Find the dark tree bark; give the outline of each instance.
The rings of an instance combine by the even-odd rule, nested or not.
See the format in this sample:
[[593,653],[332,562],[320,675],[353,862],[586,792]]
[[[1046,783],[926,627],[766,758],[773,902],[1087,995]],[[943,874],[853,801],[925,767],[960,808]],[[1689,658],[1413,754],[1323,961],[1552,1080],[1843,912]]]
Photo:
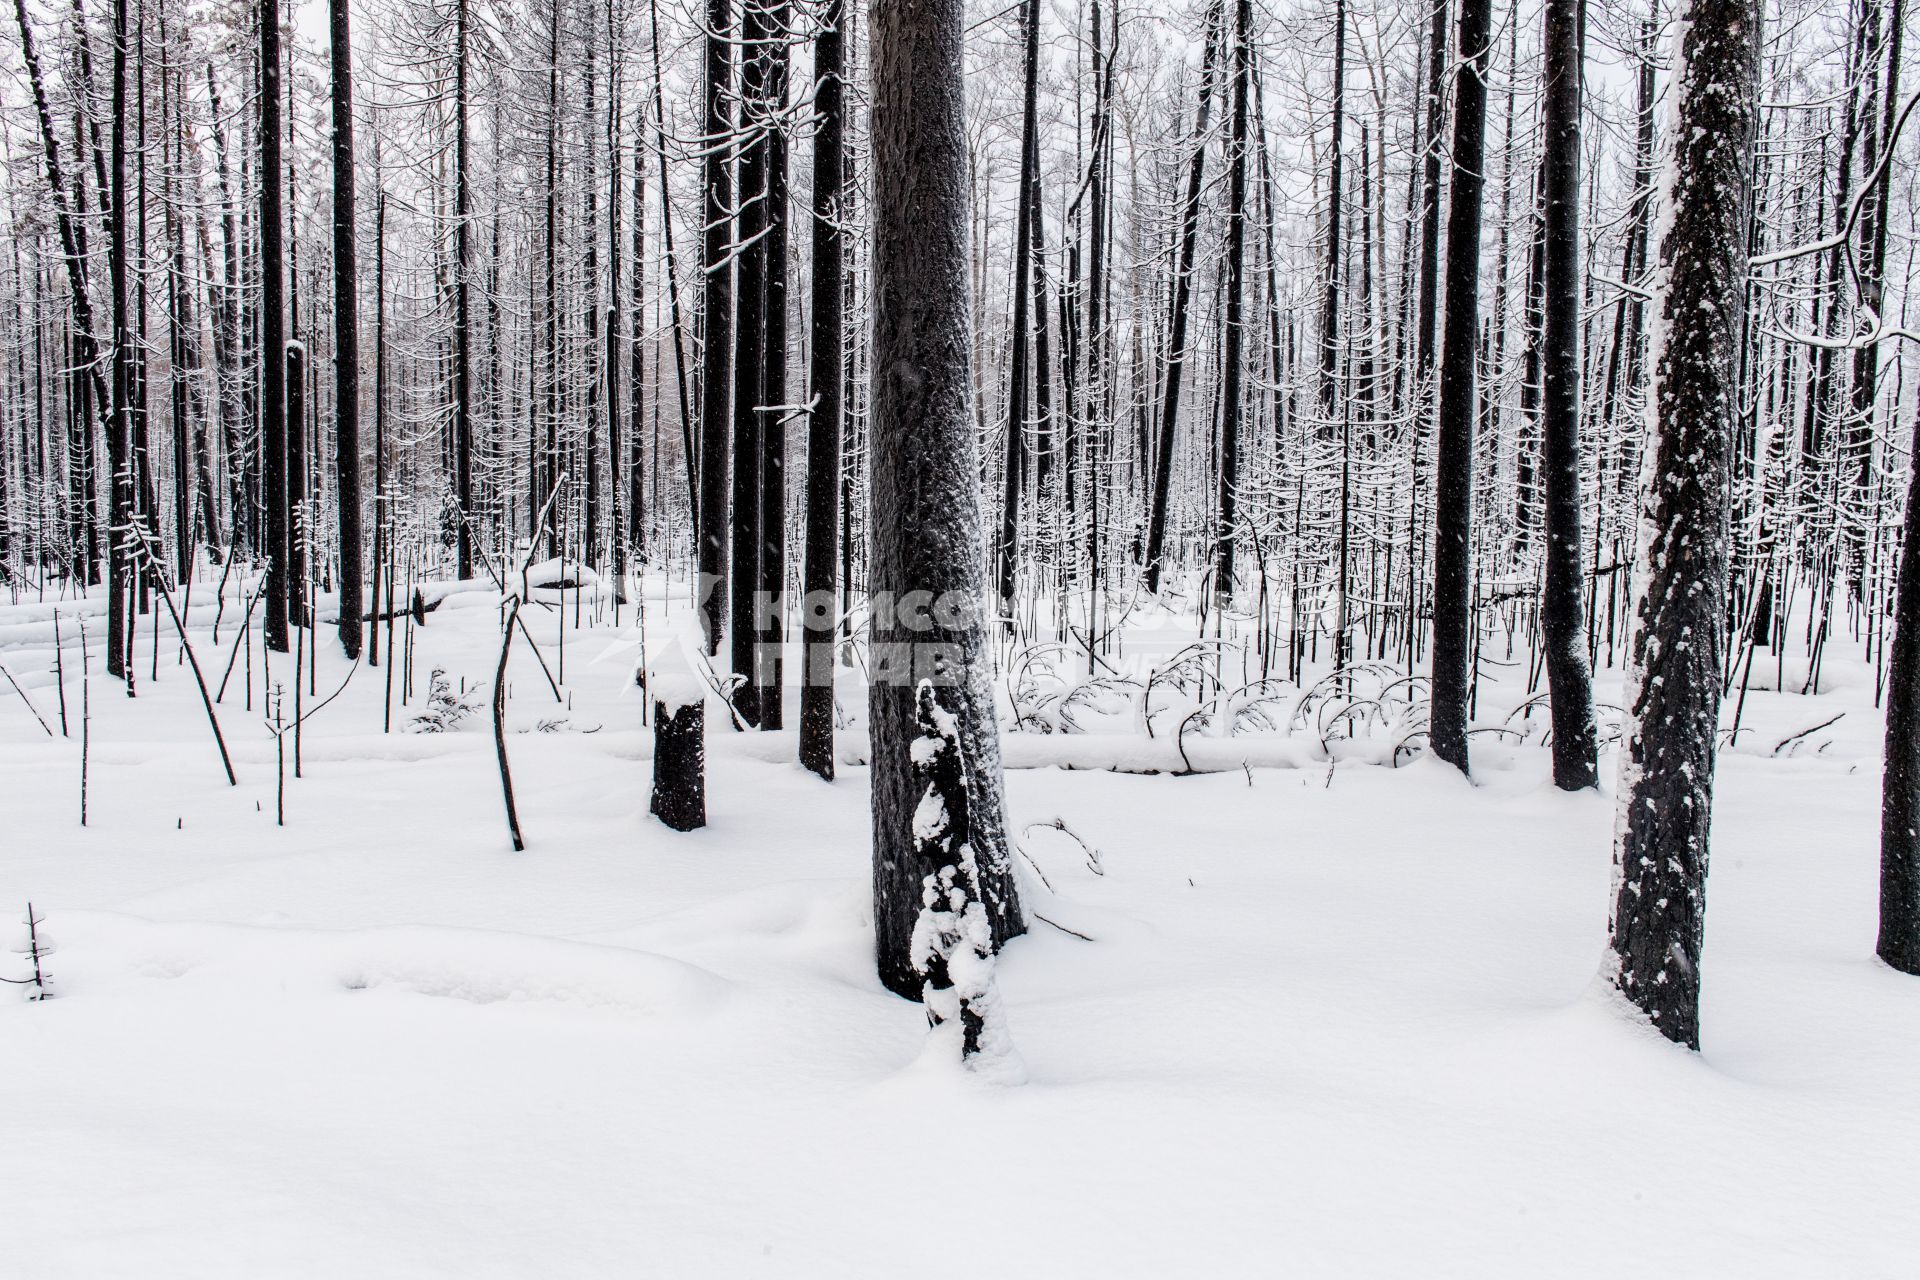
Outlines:
[[799,762],[825,780],[833,779],[835,608],[844,373],[844,250],[841,223],[845,188],[843,0],[827,0],[815,46],[815,107],[818,114],[812,161],[813,233],[811,295],[812,326],[811,385],[814,404],[809,419],[806,496],[802,682],[799,737]]
[[[622,344],[639,345],[623,331],[627,315],[622,302],[622,260],[621,193],[624,177],[620,158],[621,48],[614,0],[607,0],[604,11],[609,63],[604,132],[607,158],[606,194],[608,213],[608,301],[605,313],[605,343],[602,355],[607,407],[609,479],[609,531],[615,602],[625,601],[629,539],[624,517],[628,496],[621,480],[641,465],[637,450],[630,461],[623,450],[638,425],[637,415],[630,421],[622,391],[621,358]],[[632,405],[639,405],[640,381],[634,378],[630,389]],[[634,210],[636,223],[644,221],[639,201]],[[634,290],[637,312],[639,288]]]
[[[1219,473],[1215,595],[1225,609],[1233,598],[1235,566],[1235,525],[1238,490],[1239,439],[1245,389],[1243,300],[1246,229],[1246,181],[1251,70],[1251,0],[1237,0],[1232,113],[1229,147],[1228,238]],[[1344,1],[1340,7],[1344,27]]]
[[247,417],[246,390],[248,372],[244,367],[239,330],[241,293],[239,219],[230,181],[226,134],[221,122],[221,105],[211,62],[206,70],[210,126],[215,148],[215,172],[219,190],[223,273],[214,314],[214,353],[220,377],[220,404],[230,500],[230,527],[234,546],[256,554],[260,550],[259,511],[251,482],[257,454],[247,446],[241,427]]
[[[359,431],[359,359],[351,35],[348,0],[328,0],[331,30],[335,380],[335,430],[340,569],[339,639],[347,658],[358,658],[361,648],[364,580]],[[467,538],[463,521],[461,538]]]
[[783,728],[787,496],[788,287],[789,175],[785,115],[789,98],[790,58],[786,35],[794,11],[790,0],[774,0],[769,9],[770,41],[765,89],[766,229],[763,275],[764,304],[758,482],[759,488],[757,583],[759,602],[755,619],[754,703],[761,729],[771,731]]
[[732,72],[729,32],[731,21],[731,0],[706,0],[703,251],[704,280],[701,391],[701,448],[699,498],[699,603],[707,653],[718,653],[727,599],[727,562],[730,382],[732,347],[733,267],[731,260],[733,182],[729,167]]
[[1326,262],[1320,321],[1320,405],[1323,431],[1332,431],[1337,410],[1340,336],[1339,323],[1342,292],[1342,238],[1344,167],[1343,133],[1345,109],[1344,96],[1347,15],[1345,0],[1335,0],[1331,138],[1329,152]]
[[[92,435],[94,419],[111,430],[112,403],[100,365],[98,342],[86,272],[83,228],[68,197],[59,147],[38,54],[24,0],[15,0],[14,9],[41,137],[43,162],[60,241],[72,312],[71,348],[77,373],[72,381],[78,430],[74,431],[79,478],[90,485],[92,477]],[[90,582],[95,559],[90,489],[77,504],[81,527],[77,539]]]
[[1427,57],[1424,128],[1425,145],[1422,159],[1420,267],[1415,342],[1417,383],[1423,384],[1433,369],[1435,331],[1438,306],[1438,274],[1440,246],[1442,162],[1441,134],[1445,119],[1445,96],[1444,79],[1447,62],[1447,0],[1434,0],[1426,42]]
[[760,430],[765,358],[765,277],[768,223],[766,97],[769,69],[767,0],[743,0],[741,16],[740,151],[737,179],[737,247],[734,251],[736,303],[734,345],[730,503],[729,610],[728,632],[731,670],[739,682],[733,694],[734,709],[749,724],[759,723],[758,697],[761,681],[757,666],[756,595],[759,589],[761,474]]
[[1186,335],[1197,246],[1200,198],[1203,189],[1206,146],[1222,17],[1222,0],[1214,0],[1208,11],[1193,151],[1182,209],[1180,237],[1163,383],[1163,393],[1154,458],[1151,504],[1144,557],[1147,590],[1158,592],[1163,566],[1175,436],[1186,355]]
[[[542,329],[545,348],[545,404],[540,481],[529,496],[537,506],[545,495],[557,493],[563,471],[560,428],[563,395],[559,276],[561,108],[560,102],[561,6],[556,3],[549,14],[544,179],[544,226],[542,236],[544,290]],[[545,537],[549,557],[562,557],[560,514],[567,503],[545,497],[544,526],[534,534]]]
[[[910,942],[922,902],[923,880],[913,828],[922,789],[909,754],[918,732],[914,682],[922,675],[936,682],[938,703],[954,720],[968,783],[969,824],[986,912],[996,946],[1024,930],[1003,829],[1000,762],[982,607],[985,585],[977,443],[972,420],[967,259],[968,174],[962,65],[964,6],[960,0],[877,0],[871,17],[874,148],[874,322],[870,481],[875,677],[870,686],[877,968],[883,984],[899,995],[918,1000],[923,983]],[[905,617],[887,605],[909,591],[931,592],[934,608]]]
[[1429,740],[1434,754],[1465,772],[1469,769],[1466,728],[1473,610],[1471,565],[1474,439],[1476,422],[1475,364],[1478,324],[1481,213],[1485,160],[1484,133],[1491,20],[1490,0],[1461,0],[1459,11],[1459,60],[1456,73],[1443,344],[1441,353],[1435,486],[1432,682]]
[[1889,965],[1905,973],[1920,975],[1920,446],[1912,454],[1886,694],[1885,753],[1881,818],[1881,865],[1878,955]]
[[697,699],[676,705],[657,698],[654,703],[654,736],[653,779],[649,810],[666,826],[677,831],[691,831],[706,825],[705,797],[704,704]]
[[[1879,352],[1877,343],[1865,343],[1853,351],[1850,420],[1845,442],[1855,494],[1853,506],[1857,514],[1848,521],[1854,561],[1853,588],[1858,599],[1867,590],[1865,566],[1860,563],[1876,503],[1873,463],[1874,417],[1879,384]],[[1861,207],[1858,281],[1859,307],[1884,320],[1885,271],[1888,229],[1892,214],[1891,201],[1893,163],[1889,160],[1872,184]],[[1877,125],[1869,117],[1863,123],[1868,142],[1862,168],[1871,176],[1879,156],[1896,145],[1895,133],[1904,21],[1904,0],[1890,0],[1884,19],[1887,46],[1885,80],[1879,103],[1883,116]]]
[[1008,1051],[1008,1041],[993,980],[992,950],[979,927],[986,910],[972,838],[970,785],[957,724],[941,705],[931,681],[916,690],[916,727],[920,730],[912,751],[914,780],[922,787],[914,825],[917,861],[923,879],[922,908],[914,935],[917,942],[915,964],[925,978],[921,995],[932,1028],[958,1023],[960,1058],[967,1062],[983,1052],[998,1056]]
[[112,69],[112,174],[109,189],[108,247],[113,330],[112,417],[107,435],[109,478],[108,632],[106,658],[109,674],[119,678],[131,678],[128,598],[133,588],[133,561],[129,539],[139,535],[134,527],[134,421],[137,391],[136,346],[128,288],[129,242],[126,200],[126,134],[129,126],[127,89],[129,22],[128,0],[115,0]]
[[[1022,7],[1023,59],[1023,102],[1020,179],[1018,184],[1014,257],[1012,267],[1012,316],[1010,365],[999,538],[997,544],[996,581],[999,612],[1010,626],[1014,613],[1014,595],[1019,555],[1019,514],[1026,481],[1028,409],[1035,373],[1031,350],[1031,310],[1033,298],[1034,235],[1039,214],[1038,189],[1037,104],[1039,0],[1027,0]],[[1043,364],[1038,377],[1046,377]]]
[[1616,986],[1668,1040],[1698,1048],[1699,971],[1714,767],[1727,617],[1731,459],[1739,397],[1735,366],[1746,308],[1748,201],[1754,149],[1761,19],[1757,0],[1688,0],[1680,16],[1663,235],[1659,246],[1650,443],[1637,576],[1641,586],[1627,676],[1628,733],[1620,787],[1611,932]]
[[261,331],[259,420],[264,464],[262,484],[268,565],[262,630],[268,648],[288,652],[293,546],[289,480],[289,425],[286,411],[284,274],[282,241],[281,72],[278,0],[261,0],[257,7],[259,31],[258,179]]
[[1551,699],[1554,782],[1564,790],[1579,790],[1597,785],[1597,739],[1584,615],[1579,434],[1581,379],[1582,310],[1579,229],[1582,64],[1584,47],[1583,0],[1546,0],[1544,15],[1545,98],[1544,107],[1545,150],[1542,163],[1544,302],[1542,325],[1542,454],[1545,485],[1545,574],[1541,621]]
[[454,51],[455,73],[454,101],[453,320],[453,431],[454,497],[459,509],[456,532],[456,575],[462,579],[474,576],[472,465],[473,441],[472,408],[472,356],[470,288],[471,264],[471,191],[469,143],[469,65],[470,27],[469,0],[456,0],[454,11]]

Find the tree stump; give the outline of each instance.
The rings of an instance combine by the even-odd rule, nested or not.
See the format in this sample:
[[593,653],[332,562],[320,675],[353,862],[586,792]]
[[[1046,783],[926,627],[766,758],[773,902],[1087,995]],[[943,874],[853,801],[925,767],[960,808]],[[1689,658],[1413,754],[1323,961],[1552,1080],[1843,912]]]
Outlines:
[[656,693],[654,701],[654,770],[650,810],[665,826],[678,831],[690,831],[706,825],[704,762],[704,704],[699,698],[683,701]]

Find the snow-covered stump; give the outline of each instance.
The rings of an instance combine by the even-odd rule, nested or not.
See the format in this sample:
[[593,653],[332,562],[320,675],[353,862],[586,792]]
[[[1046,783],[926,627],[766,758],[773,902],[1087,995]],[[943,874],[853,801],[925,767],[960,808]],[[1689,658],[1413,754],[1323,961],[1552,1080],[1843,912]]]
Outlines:
[[684,832],[705,826],[704,689],[675,646],[668,646],[660,663],[648,673],[647,683],[654,710],[654,769],[650,811],[668,828]]
[[931,681],[921,681],[916,690],[916,720],[920,734],[911,742],[913,776],[924,788],[913,816],[914,849],[923,871],[922,906],[913,930],[911,946],[915,967],[925,978],[921,995],[936,1039],[951,1039],[958,1032],[959,1056],[973,1066],[976,1058],[1004,1062],[1012,1053],[994,983],[994,952],[991,926],[980,895],[978,869],[969,836],[968,783],[955,717],[939,703]]

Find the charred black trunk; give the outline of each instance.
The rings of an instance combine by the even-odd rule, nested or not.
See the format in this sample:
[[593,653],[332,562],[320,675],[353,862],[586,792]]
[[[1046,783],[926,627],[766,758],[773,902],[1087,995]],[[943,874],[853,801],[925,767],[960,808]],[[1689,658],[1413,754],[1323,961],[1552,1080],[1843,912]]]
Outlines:
[[1580,103],[1584,41],[1582,0],[1547,0],[1545,8],[1545,149],[1542,171],[1545,306],[1542,321],[1542,456],[1545,484],[1545,573],[1541,621],[1551,698],[1554,782],[1564,790],[1579,790],[1597,785],[1597,744],[1584,611],[1579,438],[1582,322],[1579,229]]
[[818,113],[812,165],[813,217],[811,389],[814,403],[809,419],[806,495],[802,679],[799,740],[800,763],[826,780],[833,777],[835,598],[839,522],[844,363],[842,198],[845,190],[843,0],[829,0],[815,47],[815,106]]
[[730,0],[708,0],[706,9],[703,216],[703,275],[701,397],[701,446],[699,494],[699,604],[708,653],[718,652],[727,597],[726,574],[732,342],[733,274],[731,259],[733,187],[727,140],[732,89],[732,65],[729,30],[732,21]]
[[[363,554],[359,430],[359,371],[352,78],[348,0],[330,0],[332,92],[333,215],[336,457],[340,569],[339,637],[347,658],[358,658],[362,640]],[[462,540],[468,538],[463,521]]]
[[665,826],[678,831],[690,831],[706,825],[705,797],[704,704],[696,699],[677,706],[656,698],[654,705],[654,762],[652,791],[649,809]]
[[[936,684],[940,704],[953,718],[967,779],[969,826],[994,944],[1024,931],[1003,829],[1000,762],[983,613],[980,470],[972,416],[967,255],[968,174],[962,63],[964,7],[960,0],[878,0],[871,17],[875,190],[886,194],[874,205],[874,331],[870,453],[874,676],[870,685],[876,960],[882,983],[900,995],[920,999],[923,980],[910,945],[924,890],[913,820],[923,792],[909,755],[918,730],[914,688],[922,676]],[[933,603],[924,613],[891,607],[908,591],[927,591]]]
[[1464,771],[1468,771],[1467,716],[1474,603],[1471,565],[1474,442],[1477,413],[1475,379],[1480,263],[1480,234],[1485,161],[1484,132],[1491,19],[1490,0],[1461,0],[1446,265],[1444,335],[1440,362],[1434,533],[1432,686],[1429,737],[1434,754]]
[[1735,369],[1746,305],[1748,192],[1754,151],[1761,18],[1756,0],[1688,0],[1680,21],[1665,230],[1656,259],[1664,279],[1657,296],[1649,454],[1641,519],[1649,543],[1639,548],[1638,577],[1643,585],[1632,638],[1627,688],[1629,727],[1619,797],[1612,935],[1615,984],[1667,1039],[1698,1048],[1699,975],[1713,780],[1727,617],[1731,461],[1739,396]]

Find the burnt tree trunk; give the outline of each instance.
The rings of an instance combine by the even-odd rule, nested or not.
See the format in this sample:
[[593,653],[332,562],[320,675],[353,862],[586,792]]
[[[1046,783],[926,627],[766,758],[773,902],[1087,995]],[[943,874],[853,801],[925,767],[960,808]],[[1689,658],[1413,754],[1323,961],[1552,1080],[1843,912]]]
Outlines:
[[[472,410],[471,223],[471,188],[469,154],[469,0],[457,0],[454,9],[455,77],[454,100],[453,321],[453,425],[454,496],[458,509],[456,535],[457,577],[465,580],[474,574],[472,466],[473,442]],[[339,136],[336,112],[336,148]]]
[[1175,436],[1186,355],[1186,338],[1198,237],[1200,198],[1203,189],[1206,146],[1222,14],[1222,0],[1215,0],[1209,9],[1192,156],[1182,208],[1180,237],[1163,380],[1163,396],[1155,448],[1151,498],[1144,555],[1147,590],[1158,592],[1165,546]]
[[[999,611],[1008,626],[1012,626],[1019,547],[1019,515],[1027,468],[1026,438],[1029,400],[1035,375],[1031,351],[1031,326],[1029,312],[1032,303],[1033,235],[1039,212],[1038,200],[1037,93],[1039,1],[1029,0],[1022,6],[1023,40],[1023,112],[1012,285],[1011,353],[996,578]],[[1038,376],[1047,376],[1043,366]]]
[[289,482],[289,426],[286,411],[284,277],[283,258],[279,0],[263,0],[259,5],[258,218],[261,326],[259,425],[264,463],[262,480],[267,568],[263,633],[268,648],[288,652],[293,563],[293,537]]
[[1236,26],[1229,164],[1227,275],[1223,346],[1223,376],[1219,454],[1218,510],[1214,594],[1223,609],[1231,606],[1235,572],[1235,526],[1238,491],[1239,440],[1245,390],[1243,301],[1246,229],[1246,185],[1252,55],[1251,46],[1251,0],[1236,0]]
[[707,653],[717,654],[726,599],[731,354],[732,346],[733,269],[731,259],[733,182],[728,162],[732,79],[730,0],[708,0],[706,7],[703,224],[703,283],[699,491],[698,601]]
[[737,238],[734,254],[736,290],[732,418],[728,630],[731,670],[740,679],[732,695],[735,709],[747,724],[759,723],[756,604],[759,587],[761,476],[760,430],[765,358],[765,277],[768,227],[766,90],[770,69],[767,45],[771,30],[765,0],[744,0],[741,16],[741,50]]
[[657,697],[654,703],[654,770],[649,810],[666,826],[677,831],[691,831],[706,825],[705,795],[704,704],[699,698],[676,705]]
[[[362,642],[363,552],[359,434],[359,371],[352,81],[349,0],[330,0],[332,95],[333,216],[336,456],[340,570],[339,638],[347,658],[358,658]],[[468,537],[463,520],[461,536],[463,548]]]
[[1545,89],[1544,110],[1545,150],[1542,166],[1544,281],[1542,356],[1542,457],[1545,485],[1545,575],[1541,619],[1551,700],[1554,782],[1564,791],[1597,786],[1597,742],[1584,611],[1579,438],[1582,322],[1579,229],[1582,64],[1584,47],[1583,0],[1546,0],[1544,22]]
[[1471,565],[1474,439],[1476,423],[1475,362],[1477,341],[1481,214],[1485,161],[1484,140],[1491,19],[1490,0],[1461,0],[1447,247],[1444,334],[1440,360],[1435,495],[1430,741],[1434,754],[1465,772],[1469,769],[1466,729],[1473,610]]
[[1886,695],[1885,755],[1881,820],[1881,875],[1878,955],[1889,965],[1908,974],[1920,974],[1920,448],[1912,454]]
[[906,619],[890,608],[875,609],[872,638],[876,657],[868,704],[872,737],[873,853],[877,969],[887,988],[912,1000],[923,994],[912,943],[924,891],[913,821],[923,791],[910,756],[918,733],[914,683],[924,672],[941,707],[953,717],[967,779],[969,824],[994,946],[1024,931],[1003,828],[999,750],[982,607],[986,584],[981,543],[981,482],[972,413],[967,259],[968,171],[962,70],[964,5],[960,0],[877,0],[871,16],[875,203],[870,468],[871,590],[878,605],[915,590],[930,592],[935,607]]
[[1755,0],[1689,0],[1681,16],[1666,176],[1664,232],[1658,248],[1652,405],[1636,577],[1641,585],[1627,672],[1628,735],[1622,762],[1611,930],[1614,984],[1668,1039],[1697,1049],[1699,976],[1712,789],[1727,617],[1731,460],[1738,407],[1736,358],[1746,306],[1748,189],[1754,150],[1761,17]]
[[799,762],[825,780],[833,777],[835,602],[844,374],[843,237],[840,222],[845,188],[842,0],[828,0],[815,46],[815,105],[818,113],[812,165],[813,219],[811,384],[814,402],[810,418],[807,462],[802,675],[799,740]]

